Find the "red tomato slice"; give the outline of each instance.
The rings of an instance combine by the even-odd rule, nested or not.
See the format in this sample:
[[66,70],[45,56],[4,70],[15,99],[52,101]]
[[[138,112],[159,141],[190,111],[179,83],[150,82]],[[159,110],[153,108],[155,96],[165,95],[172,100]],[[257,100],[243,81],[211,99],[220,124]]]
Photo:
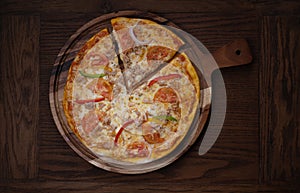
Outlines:
[[144,139],[150,144],[152,144],[161,143],[165,141],[165,139],[160,137],[160,133],[157,132],[150,124],[146,123],[145,122],[142,126],[142,130]]
[[96,86],[95,87],[95,92],[100,94],[105,98],[111,101],[113,98],[113,90],[112,86],[109,82],[102,78],[99,78]]
[[166,47],[160,46],[153,46],[149,48],[147,52],[147,60],[150,61],[152,60],[153,61],[157,60],[162,61],[167,61],[165,60],[169,58],[167,57],[172,54],[173,54],[174,51]]
[[156,83],[157,82],[163,80],[168,80],[177,78],[181,78],[181,75],[179,74],[170,74],[168,75],[157,77],[150,81],[148,85],[149,87]]
[[176,93],[172,88],[168,87],[162,87],[164,88],[160,88],[155,94],[154,97],[154,101],[156,101],[166,103],[174,103],[178,102],[178,97]]

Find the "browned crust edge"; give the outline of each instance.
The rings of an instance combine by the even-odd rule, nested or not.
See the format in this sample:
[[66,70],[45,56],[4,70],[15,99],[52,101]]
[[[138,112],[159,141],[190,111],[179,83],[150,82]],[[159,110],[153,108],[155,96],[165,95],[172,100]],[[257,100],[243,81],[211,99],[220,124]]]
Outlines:
[[67,120],[69,125],[72,130],[81,141],[83,141],[82,137],[79,134],[76,128],[75,122],[73,118],[72,111],[72,104],[69,104],[72,102],[73,96],[73,92],[72,92],[74,80],[80,63],[88,51],[98,42],[103,38],[109,35],[108,30],[105,28],[96,34],[87,41],[80,50],[76,56],[69,69],[66,84],[64,90],[63,107],[65,114]]

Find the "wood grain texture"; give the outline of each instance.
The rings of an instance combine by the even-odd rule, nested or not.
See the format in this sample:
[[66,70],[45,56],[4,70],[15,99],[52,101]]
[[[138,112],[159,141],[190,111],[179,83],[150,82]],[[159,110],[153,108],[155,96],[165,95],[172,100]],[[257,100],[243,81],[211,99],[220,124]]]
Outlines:
[[260,78],[260,88],[261,98],[260,102],[261,112],[260,122],[261,132],[261,138],[262,142],[261,147],[262,161],[261,159],[262,171],[262,180],[267,182],[278,181],[288,181],[294,177],[299,177],[300,163],[300,132],[299,128],[300,112],[300,53],[300,17],[263,17],[261,24],[261,55]]
[[238,184],[230,185],[200,185],[196,183],[169,183],[157,185],[156,184],[135,182],[127,183],[107,184],[107,183],[88,181],[79,181],[81,182],[73,181],[64,182],[54,181],[48,181],[46,182],[40,182],[14,183],[0,184],[0,189],[3,187],[2,193],[20,192],[25,193],[38,193],[43,192],[52,193],[74,192],[83,193],[96,193],[94,192],[109,193],[115,192],[124,193],[138,193],[142,192],[144,193],[163,192],[186,193],[186,192],[193,193],[217,193],[215,192],[222,193],[266,193],[264,192],[273,193],[294,193],[294,187],[286,187],[278,185],[274,186],[268,185],[264,186],[260,185]]
[[[40,105],[44,112],[41,122],[40,167],[39,178],[45,180],[64,180],[67,173],[70,180],[81,180],[88,179],[100,181],[108,183],[131,183],[132,181],[141,180],[156,184],[172,182],[188,182],[192,180],[200,184],[215,183],[213,184],[230,182],[237,183],[250,183],[255,184],[258,180],[258,120],[257,95],[254,90],[258,91],[257,74],[257,64],[252,64],[240,70],[238,68],[227,71],[228,75],[225,80],[230,94],[228,100],[232,108],[228,109],[224,130],[214,148],[206,155],[202,157],[198,157],[199,139],[196,143],[183,157],[169,166],[158,171],[139,176],[128,176],[107,172],[94,167],[75,154],[68,146],[58,132],[53,122],[47,101],[47,96],[41,95],[41,101]],[[239,37],[247,37],[250,41],[250,46],[254,46],[257,41],[256,17],[253,17],[253,12],[243,16],[227,16],[226,18],[221,14],[213,14],[203,19],[204,14],[198,13],[192,13],[193,17],[188,13],[169,14],[165,13],[166,17],[176,24],[182,24],[184,30],[193,31],[193,35],[199,39],[205,41],[211,51]],[[57,54],[68,38],[82,25],[98,15],[92,14],[83,17],[84,14],[80,15],[57,14],[53,15],[42,15],[41,48],[41,75],[43,78],[41,81],[41,93],[48,92],[44,87],[49,86],[50,72]],[[233,28],[236,24],[240,24],[241,32],[232,37]],[[220,28],[224,33],[216,36],[215,36],[214,28]],[[245,85],[242,90],[237,86],[241,84]],[[247,111],[246,115],[239,113]],[[242,123],[247,120],[247,125]],[[251,100],[246,96],[252,96]],[[48,59],[53,57],[52,61]]]
[[[37,0],[22,1],[18,0],[0,0],[1,34],[0,47],[4,48],[2,42],[14,41],[9,39],[2,39],[4,33],[8,38],[13,36],[8,31],[7,25],[19,29],[18,19],[7,19],[12,15],[18,15],[25,19],[30,15],[41,16],[41,28],[40,43],[37,37],[32,39],[34,45],[40,44],[40,64],[35,61],[34,70],[39,69],[39,79],[32,79],[31,84],[38,86],[39,111],[34,110],[36,104],[28,103],[27,96],[34,94],[7,95],[7,89],[16,94],[16,89],[12,90],[12,85],[16,85],[16,78],[8,77],[20,66],[6,65],[8,58],[21,58],[11,50],[1,49],[0,92],[0,179],[0,192],[96,192],[166,192],[300,192],[299,181],[299,148],[299,94],[295,95],[299,90],[299,31],[300,1],[295,0],[283,1],[259,0],[237,1],[226,1],[214,0],[204,1],[192,0],[184,1],[180,0],[168,1],[162,0],[128,1],[110,0],[51,0],[47,1]],[[115,174],[96,168],[79,157],[65,142],[59,133],[53,121],[48,100],[49,79],[55,58],[69,37],[82,25],[101,14],[126,9],[137,9],[153,12],[172,21],[204,43],[211,52],[237,38],[246,38],[253,53],[253,64],[222,70],[228,98],[226,120],[221,134],[213,148],[203,157],[197,156],[200,140],[181,158],[171,165],[158,171],[143,175],[132,176]],[[6,151],[3,147],[16,148],[21,144],[27,147],[29,138],[21,136],[20,141],[12,140],[16,130],[7,130],[6,126],[18,125],[6,121],[6,117],[13,117],[21,123],[22,132],[36,124],[35,119],[39,119],[38,123],[39,137],[37,142],[32,143],[32,149],[39,149],[38,161],[32,161],[30,168],[39,168],[29,175],[24,166],[28,160],[20,165],[11,156],[11,151]],[[22,119],[13,113],[23,108],[33,113]],[[28,76],[24,77],[17,73],[19,84],[28,81]],[[14,49],[19,50],[19,41],[15,41]],[[11,100],[17,108],[11,108]],[[20,154],[18,158],[30,156]],[[35,117],[33,121],[23,121]],[[15,176],[23,178],[17,181]],[[4,21],[7,26],[2,27]],[[30,60],[36,56],[32,55]]]
[[56,12],[60,13],[64,12],[83,13],[96,13],[100,14],[123,10],[135,9],[157,13],[163,13],[170,12],[174,13],[185,12],[216,12],[226,14],[230,14],[234,13],[239,14],[246,11],[255,10],[258,15],[297,15],[300,11],[300,4],[298,0],[279,1],[257,0],[241,1],[205,0],[207,1],[191,0],[172,0],[171,4],[169,0],[146,0],[142,1],[130,0],[125,1],[113,0],[78,0],[75,2],[71,0],[56,1],[54,0],[45,1],[39,0],[21,1],[15,0],[2,0],[0,5],[1,5],[0,13],[18,14],[39,13],[51,13]]
[[1,36],[1,58],[1,80],[0,84],[1,90],[0,113],[1,115],[0,120],[1,124],[0,137],[0,179],[25,179],[36,178],[38,166],[37,159],[37,142],[39,114],[38,106],[39,94],[39,36],[40,28],[39,17],[29,16],[6,16],[1,18],[1,28],[0,32]]

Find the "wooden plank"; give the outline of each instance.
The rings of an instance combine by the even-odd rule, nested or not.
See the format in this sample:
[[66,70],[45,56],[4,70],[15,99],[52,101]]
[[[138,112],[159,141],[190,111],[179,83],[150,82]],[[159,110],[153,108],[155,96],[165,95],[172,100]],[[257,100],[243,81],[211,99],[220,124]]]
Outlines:
[[0,55],[1,63],[1,78],[0,85],[1,89],[0,114],[1,114],[0,121],[1,125],[0,136],[0,179],[24,179],[35,178],[37,174],[37,138],[38,134],[39,108],[38,104],[39,98],[39,33],[40,28],[39,17],[33,16],[3,16],[1,19],[0,27],[1,41],[0,45],[1,49]]
[[263,182],[284,181],[288,181],[298,176],[299,178],[300,160],[300,145],[299,141],[300,137],[299,127],[300,113],[300,47],[300,17],[273,17],[263,17],[261,24],[261,53],[260,78],[260,90],[261,96],[260,105],[261,109],[260,116],[261,140],[261,177]]
[[[211,151],[203,157],[198,156],[198,151],[200,140],[181,158],[169,166],[158,171],[136,176],[126,176],[105,171],[94,167],[75,154],[62,138],[55,127],[49,108],[48,99],[50,73],[56,57],[60,49],[71,35],[82,25],[98,15],[94,14],[50,14],[46,14],[42,16],[41,47],[41,98],[40,102],[41,114],[40,135],[41,139],[40,148],[40,170],[39,175],[41,180],[63,180],[67,178],[71,180],[83,180],[88,179],[100,181],[107,183],[131,183],[136,180],[144,180],[155,184],[171,182],[187,182],[192,180],[200,184],[235,183],[248,183],[255,184],[258,180],[258,152],[259,148],[258,127],[258,65],[257,60],[251,65],[230,69],[222,70],[228,94],[228,110],[224,127],[220,137]],[[257,59],[258,53],[254,51],[257,50],[257,17],[251,12],[244,15],[233,15],[225,17],[221,14],[211,14],[207,16],[201,13],[165,13],[161,15],[180,25],[186,31],[191,31],[194,36],[205,43],[211,51],[237,38],[247,37]],[[240,26],[241,32],[235,32],[236,24]]]
[[300,5],[299,1],[291,1],[293,0],[285,1],[233,1],[229,3],[227,1],[217,0],[204,1],[192,0],[173,0],[171,4],[170,1],[166,1],[156,0],[157,1],[149,0],[140,1],[132,0],[123,1],[115,0],[91,0],[87,1],[83,0],[78,0],[75,2],[71,0],[57,1],[47,1],[35,0],[27,1],[1,0],[0,13],[18,14],[31,13],[44,13],[46,12],[51,13],[55,12],[59,13],[63,12],[84,13],[96,13],[100,14],[123,10],[127,10],[136,9],[145,11],[149,11],[157,13],[162,13],[167,12],[171,13],[188,12],[214,12],[231,14],[234,13],[239,14],[251,10],[256,10],[257,14],[264,15],[297,15],[300,10]]
[[53,192],[58,193],[67,192],[90,193],[98,192],[105,193],[109,193],[113,192],[118,193],[133,193],[137,192],[150,193],[156,192],[157,193],[174,192],[178,193],[183,192],[200,193],[210,193],[214,192],[223,193],[238,193],[236,192],[251,193],[257,192],[282,193],[297,192],[297,188],[292,186],[272,185],[251,185],[247,184],[221,185],[200,185],[196,183],[166,183],[154,184],[148,183],[144,181],[138,181],[128,184],[125,183],[121,184],[120,183],[116,184],[99,182],[88,181],[66,181],[62,182],[58,181],[34,182],[21,183],[23,182],[12,183],[0,184],[0,190],[2,190],[2,193],[12,193],[17,192],[28,193]]
[[[217,0],[203,1],[192,0],[184,1],[178,0],[170,1],[143,1],[93,0],[89,1],[81,0],[75,2],[70,0],[52,1],[31,0],[29,1],[1,0],[0,5],[0,59],[1,63],[0,82],[0,192],[70,192],[76,190],[80,192],[156,192],[284,192],[300,192],[299,183],[300,176],[299,165],[300,161],[299,156],[300,143],[299,130],[299,96],[295,97],[294,93],[299,93],[299,25],[300,1],[281,1],[243,1],[230,2]],[[126,9],[138,9],[151,11],[169,19],[199,39],[212,51],[236,38],[247,38],[254,53],[254,63],[248,66],[222,70],[227,90],[228,104],[225,125],[219,138],[209,153],[201,157],[197,155],[199,141],[180,159],[166,168],[149,174],[134,176],[120,175],[99,170],[86,162],[72,151],[57,131],[51,115],[48,99],[48,93],[50,73],[57,54],[68,38],[84,23],[104,13]],[[11,151],[22,145],[28,146],[28,137],[22,134],[23,140],[16,143],[10,142],[16,130],[6,130],[7,126],[16,128],[18,124],[7,122],[6,117],[14,117],[20,123],[19,128],[33,128],[33,126],[27,127],[29,123],[24,124],[24,120],[34,116],[27,113],[24,119],[6,110],[11,107],[12,103],[6,104],[7,101],[17,102],[14,112],[21,109],[27,99],[22,100],[15,90],[10,89],[11,95],[6,92],[12,84],[7,85],[8,80],[13,83],[16,79],[23,82],[23,78],[7,77],[7,68],[16,70],[16,66],[8,68],[7,64],[8,56],[11,60],[15,57],[7,54],[7,47],[3,43],[11,40],[2,38],[11,25],[5,26],[8,14],[26,15],[40,14],[43,18],[40,59],[40,80],[38,97],[39,113],[39,148],[41,153],[38,157],[40,165],[29,159],[30,155],[19,166]],[[29,161],[40,169],[39,177],[40,183],[26,180],[26,166]],[[260,45],[257,41],[258,24],[259,19],[262,35]],[[261,20],[262,15],[293,15],[299,17],[265,17]],[[11,179],[22,175],[24,180],[17,182]],[[31,169],[31,176],[37,176],[37,171]],[[256,185],[259,174],[262,186]],[[14,169],[17,164],[20,169],[20,174]],[[34,151],[36,151],[36,142],[32,142]],[[35,125],[36,121],[32,119],[30,124]],[[34,43],[39,41],[34,35]],[[29,109],[30,113],[34,111],[35,107]],[[289,92],[281,91],[285,87]],[[259,167],[258,158],[262,160]],[[259,132],[261,137],[260,143],[258,137]],[[283,80],[288,83],[282,85]],[[31,108],[35,105],[30,103]],[[248,183],[243,185],[238,183]]]
[[252,1],[255,5],[255,7],[257,14],[265,16],[272,16],[270,15],[276,16],[274,15],[281,16],[285,16],[290,15],[290,16],[294,15],[295,16],[299,15],[300,9],[300,2],[298,1],[291,0],[283,1],[261,0],[259,1]]
[[22,1],[8,0],[2,0],[0,3],[0,14],[6,15],[10,14],[15,15],[29,14],[38,13],[39,10],[40,12],[39,6],[40,8],[40,2],[41,0]]

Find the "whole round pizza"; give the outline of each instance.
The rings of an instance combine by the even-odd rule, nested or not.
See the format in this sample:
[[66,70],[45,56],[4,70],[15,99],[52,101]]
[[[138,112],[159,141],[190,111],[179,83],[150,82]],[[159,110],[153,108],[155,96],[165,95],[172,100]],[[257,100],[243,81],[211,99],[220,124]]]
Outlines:
[[200,86],[197,73],[187,55],[179,51],[183,44],[183,40],[170,30],[152,21],[145,19],[118,17],[111,20],[112,29],[103,29],[87,41],[76,56],[70,67],[64,91],[63,107],[69,126],[84,145],[97,155],[119,161],[131,163],[146,163],[163,157],[168,154],[178,146],[188,131],[194,119],[200,98]]

